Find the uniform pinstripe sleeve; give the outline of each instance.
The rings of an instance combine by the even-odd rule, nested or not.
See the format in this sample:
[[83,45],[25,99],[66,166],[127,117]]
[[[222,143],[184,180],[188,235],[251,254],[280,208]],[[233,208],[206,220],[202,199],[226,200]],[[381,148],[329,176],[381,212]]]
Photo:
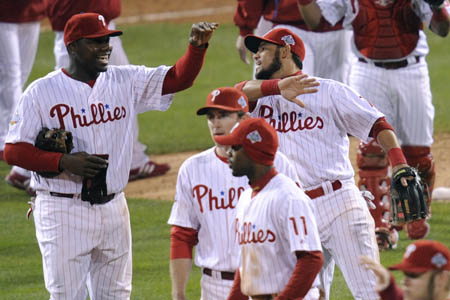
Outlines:
[[9,124],[9,130],[8,134],[6,138],[6,143],[13,143],[24,142],[29,143],[34,145],[34,142],[37,135],[42,126],[42,122],[39,113],[39,108],[36,104],[33,96],[35,93],[34,85],[31,85],[25,92],[21,98],[17,106],[14,114]]
[[180,167],[177,180],[175,199],[169,219],[167,224],[175,225],[183,227],[192,228],[198,230],[200,225],[199,221],[196,217],[195,208],[193,204],[193,193],[191,184],[189,179],[188,166],[188,160]]

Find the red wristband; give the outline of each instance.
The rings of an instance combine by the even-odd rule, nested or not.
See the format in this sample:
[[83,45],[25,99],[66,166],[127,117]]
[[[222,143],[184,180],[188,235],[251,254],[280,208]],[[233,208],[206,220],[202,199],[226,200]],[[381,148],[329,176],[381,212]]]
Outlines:
[[399,148],[391,148],[388,152],[388,157],[390,161],[392,167],[396,166],[400,164],[407,164],[407,162],[401,149]]
[[261,85],[261,91],[264,96],[274,95],[278,95],[280,94],[280,90],[278,86],[278,83],[280,79],[273,79],[269,80],[264,80]]
[[297,3],[300,5],[307,5],[313,2],[315,0],[297,0]]

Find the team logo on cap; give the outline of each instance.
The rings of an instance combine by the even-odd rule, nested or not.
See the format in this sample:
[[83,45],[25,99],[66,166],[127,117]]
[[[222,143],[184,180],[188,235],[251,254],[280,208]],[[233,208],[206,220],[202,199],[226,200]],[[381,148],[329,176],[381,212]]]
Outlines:
[[242,96],[237,100],[239,101],[237,101],[239,105],[241,105],[242,108],[245,108],[247,105],[245,100],[243,96]]
[[106,27],[106,23],[104,17],[101,15],[99,15],[98,18],[98,20],[102,22],[103,26]]
[[293,35],[286,35],[282,37],[281,40],[282,40],[286,43],[284,44],[295,45],[295,41],[293,37],[291,36]]
[[251,132],[247,135],[247,137],[245,138],[249,139],[252,144],[256,143],[257,142],[261,142],[262,140],[262,138],[257,130],[255,130]]
[[447,264],[447,260],[442,253],[438,253],[434,255],[431,260],[431,263],[436,266],[436,267],[440,269],[441,268]]
[[406,258],[408,258],[416,249],[416,245],[412,244],[410,245],[406,248],[406,250],[404,256]]
[[218,89],[214,90],[213,90],[211,94],[212,94],[211,102],[214,102],[216,97],[220,94],[220,90],[216,90]]

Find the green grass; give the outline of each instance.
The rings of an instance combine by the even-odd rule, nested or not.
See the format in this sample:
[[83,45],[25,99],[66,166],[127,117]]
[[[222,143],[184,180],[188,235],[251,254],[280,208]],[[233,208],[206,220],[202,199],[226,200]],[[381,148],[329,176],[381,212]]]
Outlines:
[[[150,112],[140,115],[140,140],[150,146],[152,153],[163,153],[206,148],[211,145],[210,139],[204,118],[195,116],[196,109],[204,104],[207,94],[216,87],[230,85],[250,77],[251,67],[243,64],[239,59],[234,46],[237,31],[234,26],[225,24],[220,26],[212,39],[203,68],[193,87],[176,95],[174,103],[168,112]],[[40,299],[49,298],[44,286],[40,252],[36,241],[33,222],[25,219],[28,197],[22,192],[12,188],[0,180],[0,280],[1,299]],[[166,223],[171,207],[171,202],[137,199],[129,199],[133,238],[133,288],[132,299],[170,299],[170,280],[168,267],[169,257],[169,227]],[[153,24],[149,25],[121,26],[124,31],[123,41],[131,63],[152,66],[163,64],[172,65],[185,51],[187,44],[190,24]],[[436,132],[450,132],[450,127],[448,97],[450,90],[447,80],[450,67],[450,45],[449,40],[429,35],[431,52],[428,57],[436,114]],[[53,70],[54,60],[52,49],[53,43],[53,33],[46,32],[41,35],[37,57],[30,79],[31,81],[44,75]],[[449,205],[437,203],[433,206],[432,230],[429,238],[439,240],[450,246],[450,229],[448,225]],[[332,299],[344,300],[352,298],[339,271],[337,271],[332,289]],[[380,254],[384,265],[389,265],[400,260],[408,241],[401,232],[401,240],[397,250]],[[193,268],[188,288],[188,299],[199,299],[199,268]],[[5,177],[10,168],[0,161],[0,179]]]

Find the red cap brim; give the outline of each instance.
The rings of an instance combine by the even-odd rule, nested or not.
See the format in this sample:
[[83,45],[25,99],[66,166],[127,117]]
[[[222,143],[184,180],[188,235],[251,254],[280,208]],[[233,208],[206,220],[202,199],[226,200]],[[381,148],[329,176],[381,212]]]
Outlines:
[[256,53],[258,50],[260,43],[264,41],[267,42],[277,45],[282,45],[272,40],[266,39],[255,35],[251,35],[251,34],[246,36],[244,42],[246,46],[251,52]]
[[393,265],[388,268],[390,270],[397,270],[405,272],[414,273],[423,273],[428,271],[432,269],[428,267],[420,267],[412,265],[405,261],[398,264]]

